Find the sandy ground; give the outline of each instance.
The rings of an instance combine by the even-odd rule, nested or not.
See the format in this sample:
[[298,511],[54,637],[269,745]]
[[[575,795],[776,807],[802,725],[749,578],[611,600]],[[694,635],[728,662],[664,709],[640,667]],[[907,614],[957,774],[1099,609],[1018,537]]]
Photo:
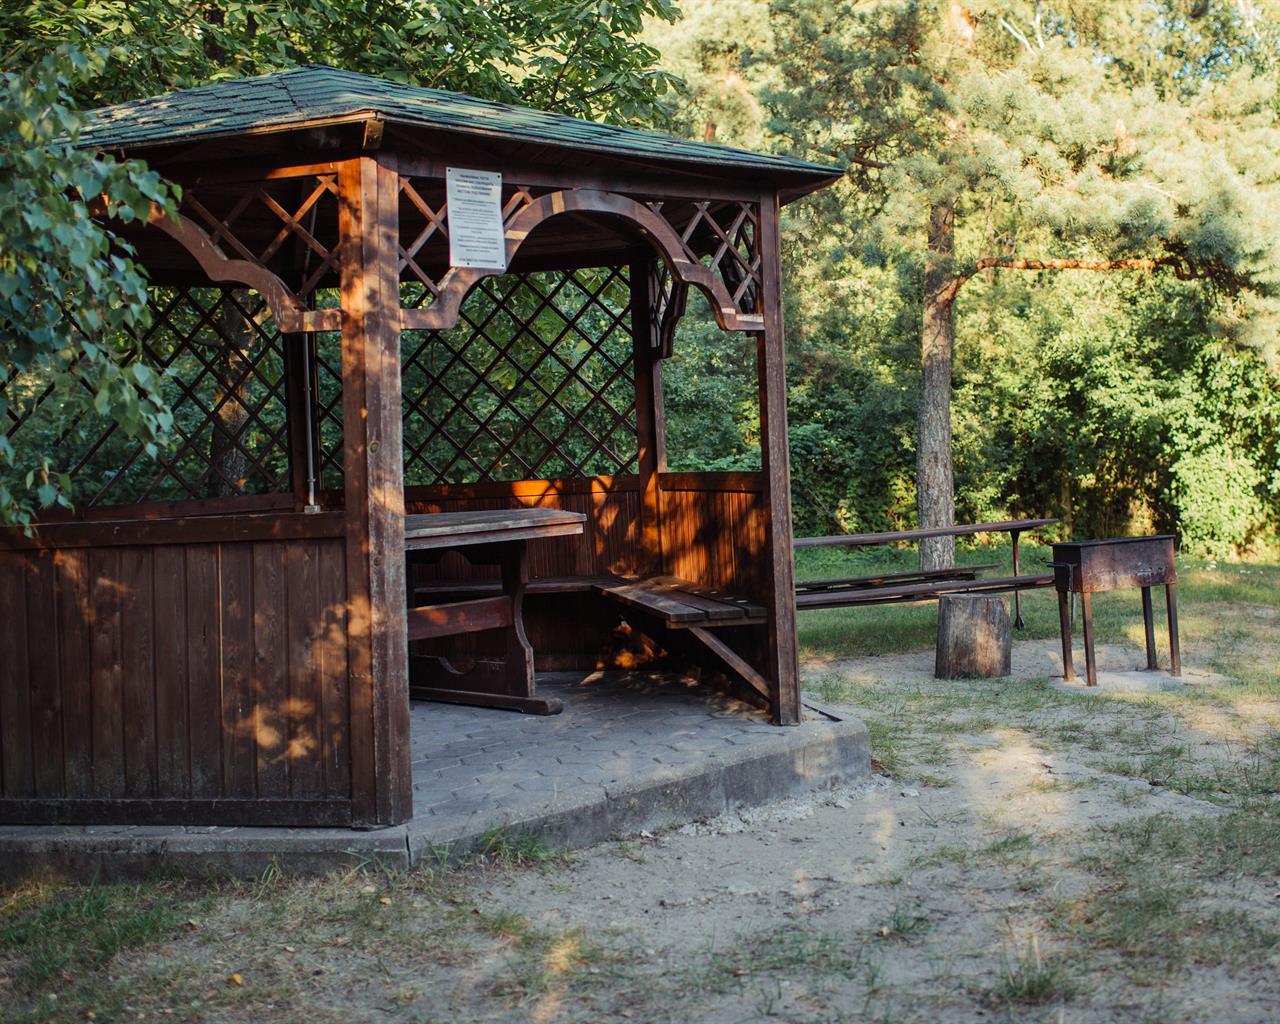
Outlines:
[[[806,695],[866,719],[881,772],[867,783],[715,819],[618,839],[565,858],[385,878],[357,874],[310,883],[272,881],[207,898],[166,942],[115,959],[90,990],[70,971],[61,1004],[53,991],[28,1020],[135,1020],[367,1022],[756,1022],[1042,1022],[1060,1024],[1280,1021],[1280,830],[1273,804],[1280,787],[1280,707],[1256,691],[1205,684],[1163,694],[1062,694],[1048,685],[1056,644],[1028,641],[1015,645],[1015,679],[948,683],[933,680],[930,652],[806,665]],[[1105,669],[1128,669],[1141,651],[1116,646],[1099,652]]]
[[[1087,697],[1042,700],[1002,683],[938,684],[932,678],[931,652],[807,666],[808,679],[826,681],[817,695],[831,699],[832,683],[874,685],[891,704],[894,694],[939,693],[958,706],[902,732],[896,777],[607,845],[581,855],[565,870],[522,874],[483,887],[481,902],[520,912],[547,930],[577,929],[629,954],[623,977],[574,1005],[561,994],[523,1007],[535,1019],[629,1019],[652,1021],[843,1020],[926,1021],[1267,1021],[1280,1019],[1280,981],[1269,934],[1228,958],[1132,956],[1121,946],[1079,941],[1072,933],[1071,914],[1089,910],[1099,889],[1119,884],[1106,862],[1099,871],[1086,861],[1091,852],[1108,850],[1104,827],[1144,820],[1184,822],[1229,814],[1231,801],[1200,799],[1098,766],[1110,754],[1049,737],[1106,707],[1104,731],[1148,736],[1155,721],[1161,742],[1195,746],[1195,757],[1211,762],[1238,739],[1273,727],[1275,708],[1256,706],[1246,715],[1212,704],[1192,703],[1185,717],[1178,695],[1159,703]],[[1198,917],[1237,911],[1259,924],[1277,925],[1275,877],[1212,881],[1182,898]],[[1056,659],[1049,644],[1019,643],[1014,677],[1042,677]],[[1029,1001],[1008,998],[1031,976],[1048,976],[1060,993]],[[1128,668],[1134,652],[1115,647],[1100,652],[1104,667]],[[985,689],[982,711],[975,712],[963,695]],[[460,989],[456,1011],[465,1015],[470,996]],[[1002,686],[1012,706],[999,713]]]

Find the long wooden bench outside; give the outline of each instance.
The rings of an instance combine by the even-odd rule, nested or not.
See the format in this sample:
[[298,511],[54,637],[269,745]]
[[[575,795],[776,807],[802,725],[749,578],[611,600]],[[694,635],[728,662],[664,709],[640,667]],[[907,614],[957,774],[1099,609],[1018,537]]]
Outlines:
[[1053,574],[1020,574],[1019,540],[1020,534],[1058,523],[1056,518],[1007,521],[873,533],[797,538],[794,543],[795,548],[879,546],[897,542],[944,536],[958,537],[986,533],[1007,533],[1011,535],[1013,554],[1013,577],[983,577],[983,573],[999,567],[993,563],[833,579],[798,581],[796,585],[796,610],[847,607],[871,604],[930,602],[948,594],[1013,592],[1016,627],[1023,628],[1020,606],[1020,591],[1052,586]]

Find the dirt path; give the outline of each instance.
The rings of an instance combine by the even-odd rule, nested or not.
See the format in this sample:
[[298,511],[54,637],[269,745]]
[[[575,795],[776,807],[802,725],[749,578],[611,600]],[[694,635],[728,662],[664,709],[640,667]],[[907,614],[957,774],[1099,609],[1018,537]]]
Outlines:
[[[1280,982],[1276,978],[1280,851],[1274,826],[1241,821],[1262,796],[1257,773],[1240,772],[1249,745],[1274,744],[1275,707],[1259,701],[1234,706],[1194,690],[1174,695],[1100,698],[1058,694],[1038,679],[1046,646],[1028,643],[1017,660],[1027,679],[992,683],[936,683],[926,653],[808,666],[808,684],[829,703],[848,703],[867,718],[893,773],[866,786],[600,847],[560,871],[517,875],[482,888],[480,902],[523,914],[538,929],[591,935],[622,956],[620,963],[586,968],[587,978],[607,978],[575,993],[553,990],[525,1008],[548,1019],[747,1020],[1024,1021],[1268,1021],[1280,1018]],[[1131,653],[1115,648],[1102,654],[1117,665]]]

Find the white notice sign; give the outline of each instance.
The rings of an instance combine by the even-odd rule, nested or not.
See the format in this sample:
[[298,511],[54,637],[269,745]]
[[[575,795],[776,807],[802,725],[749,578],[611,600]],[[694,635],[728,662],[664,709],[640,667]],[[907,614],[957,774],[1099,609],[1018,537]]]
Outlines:
[[448,167],[446,173],[447,203],[447,224],[450,246],[450,265],[456,267],[506,270],[507,265],[504,233],[501,211],[501,173]]

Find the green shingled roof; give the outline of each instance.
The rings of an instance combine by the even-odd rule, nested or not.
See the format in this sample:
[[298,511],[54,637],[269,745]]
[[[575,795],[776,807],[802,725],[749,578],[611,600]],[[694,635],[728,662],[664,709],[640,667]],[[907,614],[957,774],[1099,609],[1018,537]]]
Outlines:
[[646,158],[809,178],[815,181],[840,175],[840,169],[785,157],[682,139],[661,133],[611,125],[475,98],[464,94],[401,84],[321,65],[307,65],[254,78],[233,80],[102,108],[89,113],[79,145],[101,149],[127,148],[290,128],[318,122],[349,119],[365,114],[403,125],[504,138],[592,151],[621,158]]

